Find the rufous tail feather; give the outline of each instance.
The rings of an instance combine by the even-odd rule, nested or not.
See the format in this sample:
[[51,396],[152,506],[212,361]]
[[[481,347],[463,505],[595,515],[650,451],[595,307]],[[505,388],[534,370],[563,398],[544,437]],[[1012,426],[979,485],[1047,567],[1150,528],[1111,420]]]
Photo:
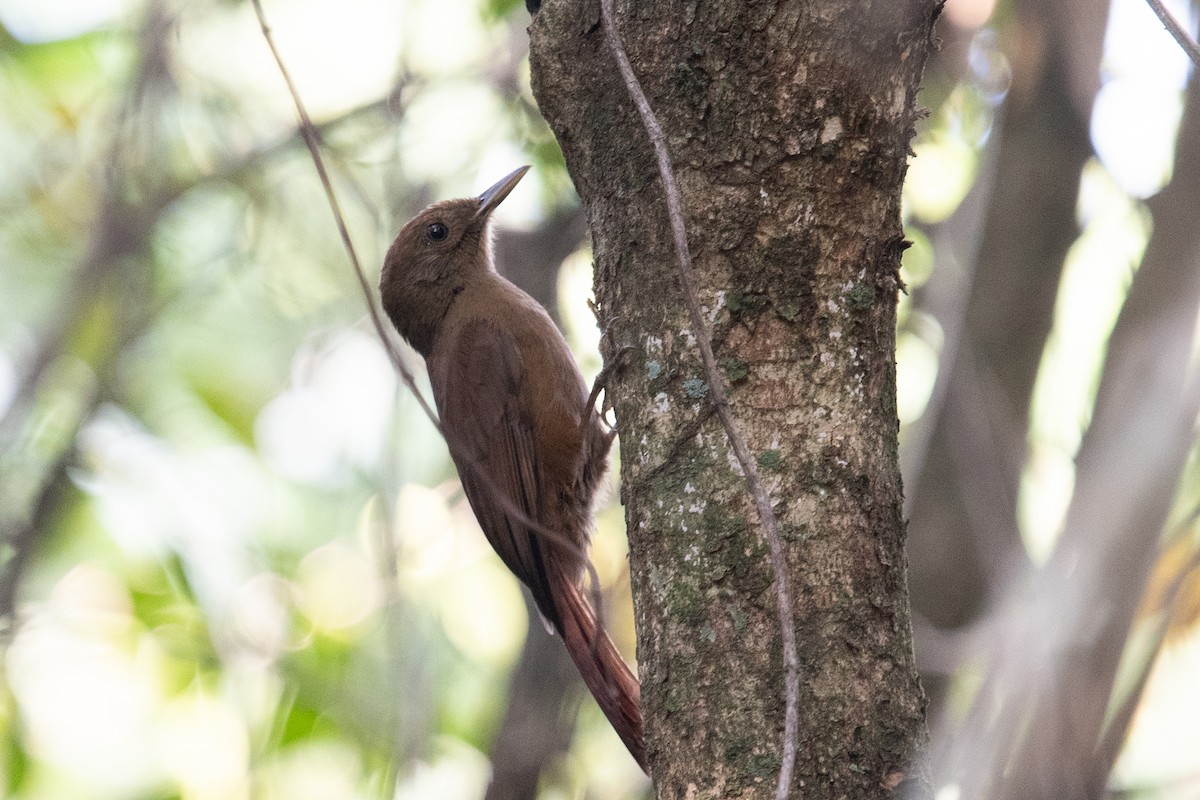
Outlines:
[[611,639],[603,629],[598,627],[594,610],[574,581],[557,570],[550,569],[554,595],[562,626],[561,635],[568,651],[589,690],[638,765],[649,775],[644,745],[639,682],[622,658]]

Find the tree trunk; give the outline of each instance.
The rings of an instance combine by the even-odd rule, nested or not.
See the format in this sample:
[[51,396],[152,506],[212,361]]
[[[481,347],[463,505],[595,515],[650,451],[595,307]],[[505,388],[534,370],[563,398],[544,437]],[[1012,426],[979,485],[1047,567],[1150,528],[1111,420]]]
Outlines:
[[[916,90],[939,4],[930,0],[871,3],[796,1],[713,4],[617,3],[616,20],[632,62],[662,125],[674,162],[703,306],[730,391],[732,413],[767,483],[784,536],[796,618],[801,677],[800,752],[792,797],[891,797],[909,777],[923,742],[923,702],[912,653],[897,448],[894,354],[895,304],[901,251],[900,192],[914,120]],[[648,748],[658,798],[773,797],[781,763],[785,689],[780,628],[771,569],[757,514],[714,408],[679,285],[664,195],[650,143],[605,41],[596,2],[546,0],[532,25],[531,57],[535,94],[560,143],[587,212],[595,249],[596,285],[607,361],[615,366],[608,387],[617,412]]]

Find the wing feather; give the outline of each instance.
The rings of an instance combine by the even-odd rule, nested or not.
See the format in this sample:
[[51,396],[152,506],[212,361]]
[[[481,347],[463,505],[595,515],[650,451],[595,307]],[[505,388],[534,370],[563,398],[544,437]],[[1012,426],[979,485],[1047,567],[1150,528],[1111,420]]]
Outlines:
[[557,626],[559,620],[547,578],[544,543],[524,520],[543,521],[545,490],[530,404],[526,396],[530,391],[527,369],[511,336],[483,319],[465,324],[443,352],[438,352],[438,368],[432,376],[435,396],[447,441],[466,495],[486,537],[509,569],[528,586],[541,613]]

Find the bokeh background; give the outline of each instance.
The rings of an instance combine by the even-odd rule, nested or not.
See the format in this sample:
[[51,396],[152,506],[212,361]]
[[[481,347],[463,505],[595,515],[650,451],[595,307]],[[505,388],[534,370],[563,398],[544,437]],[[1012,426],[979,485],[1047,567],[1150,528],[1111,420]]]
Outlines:
[[[518,588],[480,536],[439,436],[395,375],[372,326],[281,80],[249,3],[242,0],[0,0],[0,598],[0,792],[15,799],[482,798],[499,751],[517,797],[564,798],[628,798],[646,792],[646,781],[575,681]],[[1035,567],[1051,555],[1073,493],[1076,453],[1091,416],[1108,339],[1154,226],[1146,201],[1170,180],[1189,66],[1142,0],[1087,3],[1069,44],[1033,2],[950,0],[940,27],[945,46],[929,67],[923,121],[904,197],[908,235],[897,359],[919,653],[937,713],[950,713],[978,675],[954,641],[992,606],[1014,550]],[[522,163],[535,167],[497,214],[499,266],[554,311],[589,378],[599,369],[585,227],[560,154],[530,95],[525,8],[516,0],[267,0],[272,31],[316,123],[354,242],[372,281],[398,225],[431,200],[475,194]],[[1189,465],[1173,503],[1157,586],[1174,588],[1149,663],[1112,785],[1152,797],[1200,785],[1200,669],[1194,515],[1200,492]],[[1010,428],[939,450],[951,367],[971,341],[971,292],[985,279],[1038,288],[1033,341],[1004,345],[1032,359]],[[1053,158],[1035,142],[1004,155],[1023,127],[1020,103],[1056,68],[1064,93],[1032,127],[1073,150],[1063,250],[1038,270],[1044,285],[987,265],[986,220],[1011,213],[1010,239],[1033,235],[1015,212],[992,207],[1014,166],[1039,176]],[[599,514],[593,559],[609,602],[605,620],[631,658],[633,639],[621,508],[610,502]],[[981,463],[1000,450],[1012,484],[1003,513],[930,491]],[[1004,395],[1008,374],[997,368],[970,384],[986,399]],[[998,560],[980,540],[1011,548]],[[420,376],[420,358],[399,349]]]

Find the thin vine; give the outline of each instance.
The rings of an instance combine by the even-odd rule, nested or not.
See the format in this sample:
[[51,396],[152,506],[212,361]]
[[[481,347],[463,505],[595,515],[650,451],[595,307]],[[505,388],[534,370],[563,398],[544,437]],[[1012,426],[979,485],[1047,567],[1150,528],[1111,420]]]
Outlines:
[[1166,8],[1161,0],[1146,0],[1149,6],[1196,67],[1200,68],[1200,47],[1187,31]]
[[789,573],[782,539],[769,495],[760,477],[757,466],[733,418],[724,381],[713,354],[710,334],[699,303],[693,264],[682,211],[682,202],[662,128],[633,70],[614,20],[613,0],[600,0],[601,14],[606,40],[628,91],[638,111],[655,152],[660,176],[663,184],[676,253],[679,280],[704,367],[711,398],[756,506],[768,546],[775,581],[777,608],[782,638],[785,685],[785,717],[782,759],[776,791],[776,800],[786,800],[792,780],[798,747],[799,711],[799,671],[794,614]]

